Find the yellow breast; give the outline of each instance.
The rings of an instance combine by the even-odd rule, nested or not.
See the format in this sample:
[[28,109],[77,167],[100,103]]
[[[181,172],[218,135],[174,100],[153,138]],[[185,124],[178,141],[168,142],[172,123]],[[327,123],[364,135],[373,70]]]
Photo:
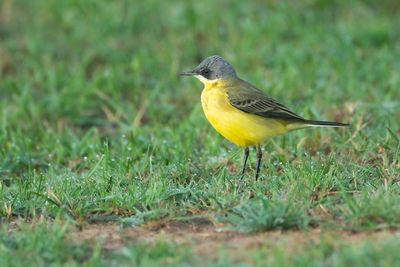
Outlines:
[[282,134],[288,131],[284,122],[279,120],[266,118],[256,115],[246,113],[232,106],[229,102],[226,91],[228,88],[225,86],[223,81],[217,81],[219,82],[206,83],[201,96],[202,107],[207,119],[216,130],[218,132],[227,139],[238,146],[243,147],[252,146],[264,143],[270,137]]

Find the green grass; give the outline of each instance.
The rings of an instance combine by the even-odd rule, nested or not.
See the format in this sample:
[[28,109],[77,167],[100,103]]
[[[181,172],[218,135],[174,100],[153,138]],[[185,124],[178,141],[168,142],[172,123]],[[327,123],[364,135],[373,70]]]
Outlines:
[[[131,260],[141,265],[137,255],[146,254],[150,265],[163,260],[173,244],[127,246],[127,250],[103,257],[96,246],[85,245],[82,251],[65,239],[68,223],[82,227],[89,222],[114,221],[122,225],[135,226],[161,218],[172,220],[200,213],[229,228],[245,232],[288,229],[306,230],[315,227],[357,231],[371,231],[400,228],[400,74],[400,31],[399,5],[394,1],[384,1],[378,4],[373,1],[258,1],[219,1],[176,2],[166,1],[38,1],[0,0],[0,223],[3,227],[0,260],[33,253],[37,265],[85,262],[89,265],[102,262]],[[337,120],[352,123],[350,130],[314,129],[298,131],[272,140],[266,144],[260,182],[254,183],[254,168],[248,168],[242,196],[237,194],[236,187],[242,152],[218,135],[206,121],[199,103],[201,84],[193,79],[179,79],[177,73],[194,67],[202,58],[219,53],[234,65],[240,77],[253,83],[306,118]],[[344,246],[327,256],[325,245],[312,244],[307,254],[299,258],[279,259],[283,249],[279,247],[273,252],[260,250],[254,258],[268,256],[278,266],[321,262],[341,266],[359,261],[364,256],[385,266],[400,262],[393,251],[398,241],[382,241],[384,250],[376,245]],[[69,219],[49,228],[42,226],[7,232],[16,217],[29,221],[41,219],[50,222],[60,217]],[[185,263],[188,257],[184,249],[178,249],[170,264]],[[228,265],[220,256],[219,266]],[[24,264],[24,257],[13,265]],[[253,150],[250,163],[255,164]]]

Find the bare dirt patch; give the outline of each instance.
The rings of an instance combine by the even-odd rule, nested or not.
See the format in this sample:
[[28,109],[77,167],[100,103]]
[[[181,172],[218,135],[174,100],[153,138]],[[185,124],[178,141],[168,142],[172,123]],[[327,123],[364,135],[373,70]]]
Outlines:
[[95,224],[86,225],[82,230],[77,230],[73,232],[71,237],[77,242],[100,242],[105,250],[117,250],[123,247],[128,242],[153,244],[159,240],[188,245],[195,254],[211,258],[216,258],[220,249],[222,248],[234,257],[242,257],[244,253],[261,248],[271,249],[277,247],[284,247],[287,252],[293,252],[301,250],[308,244],[313,243],[328,242],[333,245],[346,243],[356,245],[365,241],[374,242],[388,238],[400,234],[400,232],[386,231],[355,233],[343,231],[324,231],[318,228],[305,231],[273,231],[248,234],[229,231],[223,231],[217,226],[207,219],[197,219],[188,221],[171,221],[163,220],[150,222],[142,226],[133,228],[122,228],[115,223]]

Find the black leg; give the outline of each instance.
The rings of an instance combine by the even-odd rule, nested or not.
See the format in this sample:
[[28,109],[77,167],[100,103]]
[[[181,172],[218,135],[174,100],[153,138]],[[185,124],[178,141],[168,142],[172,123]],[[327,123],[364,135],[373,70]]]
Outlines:
[[246,166],[249,154],[249,149],[247,146],[244,150],[244,156],[242,169],[240,178],[240,182],[242,182],[242,179],[243,181]]
[[257,148],[257,156],[256,169],[256,173],[255,177],[256,181],[258,180],[260,169],[261,162],[262,156],[262,150],[260,145],[258,145]]

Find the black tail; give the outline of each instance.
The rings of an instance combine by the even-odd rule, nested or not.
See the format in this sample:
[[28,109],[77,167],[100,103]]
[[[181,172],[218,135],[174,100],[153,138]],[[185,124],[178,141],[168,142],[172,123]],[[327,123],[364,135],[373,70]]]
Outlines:
[[310,126],[314,126],[331,127],[347,127],[351,125],[349,124],[336,122],[324,121],[307,120],[305,121],[306,125]]

